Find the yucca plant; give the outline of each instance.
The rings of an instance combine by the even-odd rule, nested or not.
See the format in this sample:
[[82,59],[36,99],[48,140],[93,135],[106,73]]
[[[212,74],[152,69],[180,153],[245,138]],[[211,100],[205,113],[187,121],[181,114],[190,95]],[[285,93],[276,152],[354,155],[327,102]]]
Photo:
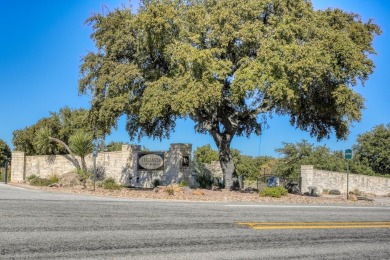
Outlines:
[[70,137],[69,144],[70,147],[73,152],[74,153],[80,157],[83,171],[87,171],[87,165],[86,167],[85,156],[93,152],[93,135],[90,133],[82,131],[79,131]]
[[[69,159],[73,164],[76,168],[76,172],[78,173],[80,181],[83,183],[84,187],[86,187],[87,173],[88,172],[85,160],[85,157],[93,151],[93,134],[83,131],[79,131],[72,135],[69,140],[69,145],[57,138],[53,137],[50,129],[48,127],[39,129],[35,138],[34,141],[36,145],[41,151],[50,152],[52,142],[56,143],[64,147],[68,151],[69,155]],[[76,155],[80,156],[81,162],[81,167],[79,162],[75,156]]]

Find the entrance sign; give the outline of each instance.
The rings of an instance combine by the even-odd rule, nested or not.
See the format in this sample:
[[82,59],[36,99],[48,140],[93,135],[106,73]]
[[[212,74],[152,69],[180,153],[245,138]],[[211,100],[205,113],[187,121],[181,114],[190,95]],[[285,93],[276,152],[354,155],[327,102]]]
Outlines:
[[138,164],[138,170],[163,170],[164,168],[164,154],[162,153],[139,153],[138,156],[138,161],[137,166]]

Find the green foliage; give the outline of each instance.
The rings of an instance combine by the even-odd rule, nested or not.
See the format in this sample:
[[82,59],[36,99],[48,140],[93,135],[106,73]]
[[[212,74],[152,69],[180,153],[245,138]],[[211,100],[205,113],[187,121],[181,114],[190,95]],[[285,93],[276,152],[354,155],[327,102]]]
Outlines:
[[[261,167],[266,164],[270,162],[273,158],[267,156],[255,157],[244,155],[241,154],[239,150],[235,149],[231,149],[231,155],[235,166],[236,176],[242,176],[251,181],[257,180],[262,174]],[[212,149],[210,145],[206,145],[197,148],[194,152],[194,161],[202,163],[209,163],[212,161],[218,161],[219,157],[218,152]],[[271,171],[267,171],[268,173]]]
[[34,144],[33,142],[36,151],[40,154],[50,154],[54,153],[57,148],[57,147],[52,145],[50,138],[53,134],[51,129],[48,127],[42,127],[44,128],[37,129],[36,134],[34,138]]
[[48,185],[53,184],[46,178],[42,178],[38,177],[36,178],[35,178],[31,180],[30,181],[30,185],[35,186],[50,186]]
[[188,183],[184,181],[180,181],[179,184],[180,187],[187,187],[190,185]]
[[92,173],[87,170],[79,169],[77,169],[77,174],[79,178],[80,181],[84,183],[92,176]]
[[175,126],[175,120],[179,118],[190,118],[195,121],[197,132],[210,134],[215,141],[227,180],[232,177],[234,170],[230,163],[230,145],[234,136],[249,136],[253,133],[260,134],[268,116],[273,113],[289,116],[292,125],[308,132],[319,139],[327,138],[333,131],[338,139],[345,139],[351,122],[360,121],[363,99],[352,87],[367,80],[375,67],[370,55],[375,53],[372,44],[374,37],[381,33],[380,28],[371,21],[365,22],[358,15],[337,9],[317,10],[307,0],[281,1],[238,0],[211,1],[199,0],[177,1],[143,0],[143,6],[136,12],[124,7],[104,14],[96,13],[86,21],[93,25],[92,39],[95,43],[97,50],[86,55],[81,66],[79,86],[79,93],[90,94],[93,101],[90,115],[94,125],[105,133],[110,133],[112,127],[116,127],[120,116],[127,114],[126,129],[132,139],[147,136],[166,139]]
[[197,148],[194,152],[194,160],[195,160],[202,163],[210,163],[213,161],[219,161],[219,156],[218,152],[212,149],[210,145],[210,144],[202,146],[201,146]]
[[[291,143],[283,143],[283,147],[276,149],[277,152],[284,155],[282,159],[280,159],[277,165],[277,171],[282,176],[286,178],[291,178],[295,179],[299,176],[301,165],[314,165],[318,169],[340,172],[346,172],[347,164],[342,151],[332,151],[325,146],[315,146],[309,143],[305,140],[303,140],[295,144]],[[355,173],[368,175],[372,175],[375,173],[370,168],[353,159],[349,163],[350,172]]]
[[[108,152],[121,151],[122,149],[122,145],[126,144],[123,142],[116,142],[112,141],[106,145],[106,151]],[[101,152],[103,152],[102,150]]]
[[37,178],[38,176],[34,174],[29,175],[26,179],[27,181],[31,181],[33,179]]
[[114,178],[110,177],[102,181],[102,186],[104,189],[113,190],[119,190],[121,189],[121,185],[117,184]]
[[358,136],[357,140],[357,144],[353,147],[354,153],[354,158],[362,164],[371,167],[375,173],[384,174],[390,174],[390,124],[384,125],[383,124],[375,127],[372,130]]
[[65,143],[68,143],[71,135],[80,130],[88,131],[92,131],[92,126],[88,122],[88,111],[84,109],[71,109],[67,107],[59,109],[59,112],[51,112],[49,117],[40,119],[36,124],[13,132],[13,143],[15,151],[24,151],[28,155],[51,154],[67,154],[68,152],[63,146],[54,142],[48,143],[46,147],[36,147],[39,142],[38,137],[38,131],[43,128],[47,128],[50,132],[50,136],[61,140]]
[[93,135],[90,133],[82,131],[79,131],[72,135],[69,140],[69,146],[73,152],[81,157],[84,157],[89,154],[92,153],[93,149],[93,142],[92,144],[93,139]]
[[[68,159],[73,163],[80,176],[86,172],[87,172],[87,168],[85,160],[85,156],[90,153],[92,153],[93,147],[93,135],[90,133],[82,130],[78,131],[72,135],[69,139],[69,145],[63,141],[57,138],[52,137],[53,134],[51,129],[47,127],[43,127],[37,131],[34,143],[38,151],[46,153],[51,149],[51,143],[55,143],[60,145],[65,148],[70,155]],[[81,166],[76,158],[75,158],[74,154],[80,156],[81,162]],[[82,181],[84,181],[84,187],[86,178],[81,178]]]
[[154,181],[152,183],[153,187],[156,187],[161,185],[161,180],[157,178],[156,178],[152,180]]
[[58,175],[56,174],[51,174],[53,175],[49,176],[48,180],[52,183],[59,183],[60,179]]
[[[232,149],[232,154],[237,176],[242,176],[246,179],[250,181],[255,181],[264,174],[264,167],[269,167],[273,164],[271,162],[272,158],[265,156],[254,157],[240,154],[239,150]],[[267,171],[268,174],[272,172],[272,168],[268,168]]]
[[341,192],[340,191],[336,189],[331,189],[333,190],[330,190],[328,194],[331,195],[341,195]]
[[[0,166],[0,181],[4,181],[5,179],[5,168],[1,168]],[[11,182],[11,178],[12,174],[11,175],[11,170],[9,167],[7,173],[7,178],[8,182]]]
[[288,195],[288,191],[283,187],[279,186],[277,187],[266,187],[260,191],[259,195],[262,197],[273,197],[280,198],[280,197]]
[[53,177],[56,175],[53,175],[49,178],[42,178],[33,174],[29,176],[28,175],[27,179],[30,185],[35,186],[48,186],[55,183],[58,183],[59,179],[57,175],[57,177]]
[[168,194],[169,195],[174,195],[175,191],[174,187],[172,185],[168,185],[170,186],[167,186],[166,191]]
[[214,181],[213,178],[212,173],[205,167],[203,163],[196,161],[194,161],[193,164],[194,169],[196,176],[195,174],[195,179],[198,184],[199,184],[200,188],[207,188],[211,187]]
[[6,161],[11,158],[11,151],[9,147],[6,142],[4,142],[1,138],[0,140],[0,167],[3,166]]

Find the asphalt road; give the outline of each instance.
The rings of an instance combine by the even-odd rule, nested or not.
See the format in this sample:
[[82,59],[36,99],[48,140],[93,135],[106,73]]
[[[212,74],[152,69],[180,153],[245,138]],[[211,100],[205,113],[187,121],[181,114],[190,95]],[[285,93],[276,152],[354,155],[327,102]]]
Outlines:
[[[265,205],[256,204],[162,201],[119,199],[46,192],[19,188],[0,184],[0,259],[187,259],[390,259],[390,225],[390,207],[299,206]],[[309,227],[309,222],[320,223],[318,227]],[[268,225],[266,229],[255,229],[260,225]],[[379,223],[381,227],[375,227],[373,222]]]

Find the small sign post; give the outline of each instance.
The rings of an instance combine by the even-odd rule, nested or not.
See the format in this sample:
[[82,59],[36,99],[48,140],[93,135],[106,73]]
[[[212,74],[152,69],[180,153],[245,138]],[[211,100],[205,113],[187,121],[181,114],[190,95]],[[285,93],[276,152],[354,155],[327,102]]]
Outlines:
[[95,193],[96,179],[97,176],[96,171],[96,159],[98,152],[98,147],[99,146],[95,145],[93,151],[93,190]]
[[4,183],[7,184],[8,182],[8,162],[9,164],[8,160],[8,158],[5,162],[5,170]]
[[353,159],[352,158],[352,149],[346,149],[344,155],[344,156],[347,161],[347,201],[349,198],[349,160]]

